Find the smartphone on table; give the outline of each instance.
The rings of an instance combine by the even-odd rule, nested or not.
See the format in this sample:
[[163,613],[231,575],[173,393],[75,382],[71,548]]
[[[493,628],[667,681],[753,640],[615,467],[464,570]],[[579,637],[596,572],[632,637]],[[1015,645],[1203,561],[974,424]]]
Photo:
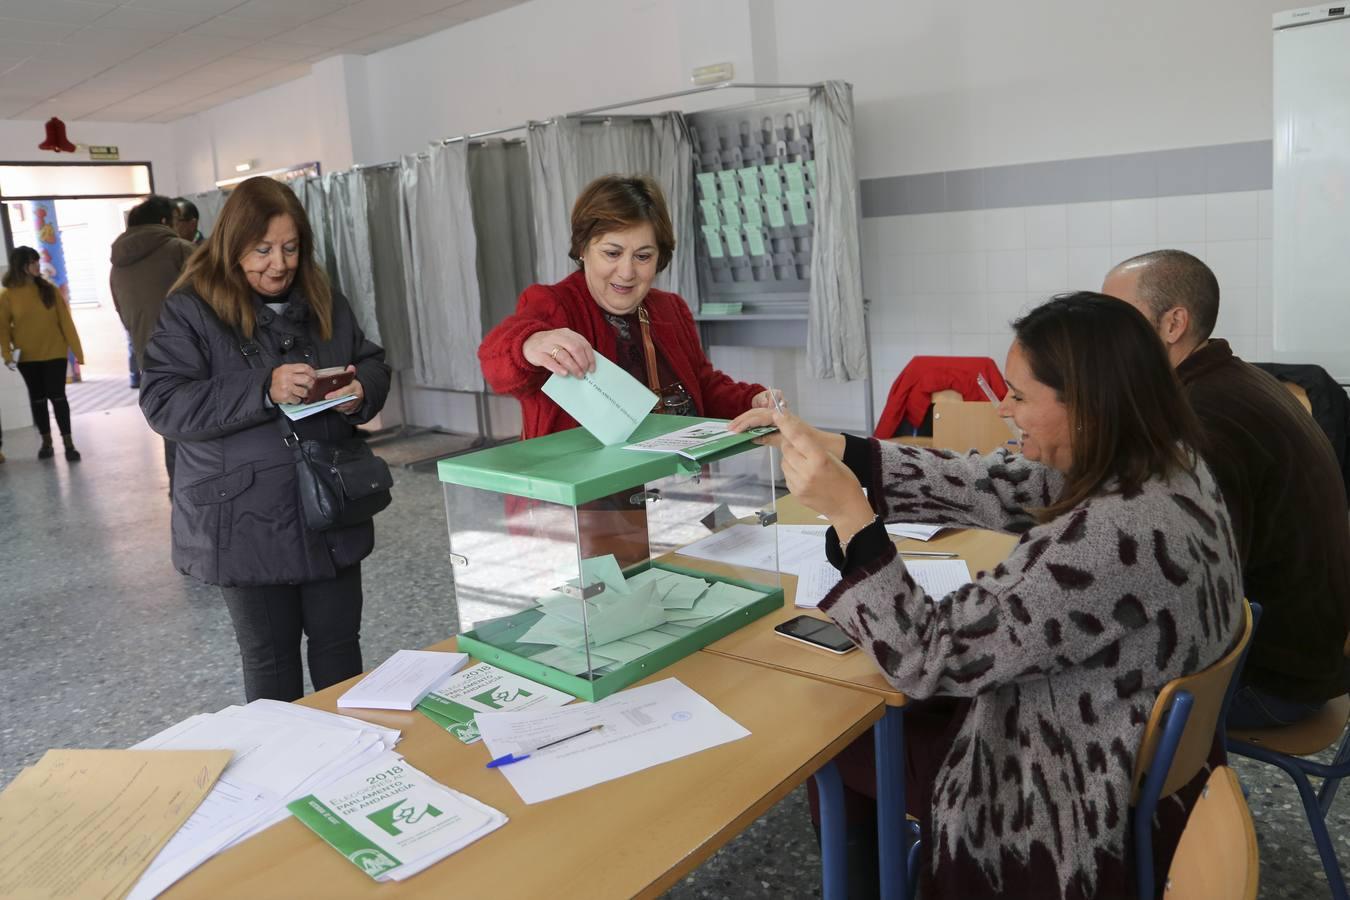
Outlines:
[[833,653],[842,655],[857,648],[849,637],[834,623],[806,615],[799,615],[774,627],[774,631],[785,637],[815,646]]
[[347,370],[346,366],[338,366],[315,370],[316,380],[304,400],[305,403],[313,403],[323,400],[329,394],[351,383],[354,379],[355,373]]

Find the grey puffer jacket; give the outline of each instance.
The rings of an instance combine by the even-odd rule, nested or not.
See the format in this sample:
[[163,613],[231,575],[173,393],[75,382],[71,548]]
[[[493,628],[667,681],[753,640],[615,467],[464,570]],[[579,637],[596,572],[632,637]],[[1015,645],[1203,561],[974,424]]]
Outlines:
[[293,291],[279,315],[257,300],[254,341],[261,351],[252,368],[240,349],[243,339],[194,292],[187,290],[169,295],[145,351],[140,406],[153,430],[178,443],[173,495],[172,528],[174,566],[205,583],[233,586],[304,583],[333,577],[337,569],[359,562],[373,550],[373,523],[316,533],[304,528],[291,450],[284,445],[277,421],[280,414],[267,398],[272,370],[282,364],[304,362],[316,368],[353,364],[366,398],[353,416],[327,410],[293,424],[301,439],[341,440],[353,436],[353,426],[375,417],[386,400],[391,377],[382,348],[365,339],[344,296],[333,292],[332,339],[320,341],[304,297]]

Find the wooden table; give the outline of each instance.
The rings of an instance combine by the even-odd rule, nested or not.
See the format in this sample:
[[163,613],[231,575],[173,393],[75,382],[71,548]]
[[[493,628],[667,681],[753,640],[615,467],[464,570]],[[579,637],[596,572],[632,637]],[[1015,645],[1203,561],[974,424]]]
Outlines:
[[[906,861],[903,709],[908,699],[887,682],[873,660],[861,651],[839,655],[774,634],[774,626],[801,614],[829,620],[822,611],[794,607],[796,576],[783,574],[782,583],[786,601],[784,607],[757,620],[705,648],[708,652],[878,696],[886,705],[885,715],[873,730],[877,775],[878,833],[881,851],[881,885],[883,897],[905,898],[909,892]],[[1011,535],[979,530],[949,530],[926,542],[908,539],[896,541],[901,550],[953,552],[968,562],[972,576],[991,568],[1008,556],[1017,539]],[[777,501],[778,522],[785,524],[823,524],[816,514],[790,495]]]
[[[204,864],[168,891],[165,897],[372,897],[449,896],[479,898],[592,897],[654,897],[671,887],[882,718],[883,706],[878,696],[748,664],[717,654],[695,653],[648,679],[677,678],[752,732],[749,737],[553,800],[527,807],[500,773],[484,768],[489,756],[484,744],[463,745],[419,713],[343,710],[346,714],[403,730],[397,751],[430,777],[506,813],[510,820],[504,827],[405,882],[380,884],[369,878],[292,817]],[[303,699],[302,704],[329,711],[355,679]],[[453,639],[427,648],[453,651]]]

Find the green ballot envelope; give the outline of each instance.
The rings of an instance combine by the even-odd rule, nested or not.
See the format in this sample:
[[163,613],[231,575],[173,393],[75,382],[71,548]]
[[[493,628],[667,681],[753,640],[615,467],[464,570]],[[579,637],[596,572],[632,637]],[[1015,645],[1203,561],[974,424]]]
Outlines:
[[[713,642],[784,603],[776,549],[742,548],[734,525],[767,527],[775,521],[775,449],[754,443],[754,434],[728,434],[723,420],[649,414],[622,446],[608,445],[581,428],[439,461],[438,472],[444,491],[463,652],[523,679],[587,700],[598,700]],[[424,702],[422,711],[464,741],[474,739],[461,708]]]

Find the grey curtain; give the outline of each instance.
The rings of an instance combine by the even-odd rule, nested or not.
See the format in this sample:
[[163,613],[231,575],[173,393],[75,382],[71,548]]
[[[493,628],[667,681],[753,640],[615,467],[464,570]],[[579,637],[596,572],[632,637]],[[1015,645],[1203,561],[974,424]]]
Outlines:
[[364,182],[375,314],[387,361],[396,371],[412,367],[412,355],[402,238],[402,209],[399,166],[389,166],[376,169],[360,170]]
[[328,264],[334,283],[348,299],[358,324],[371,341],[383,345],[376,310],[365,180],[359,171],[326,173],[322,178],[322,189],[328,241]]
[[477,270],[483,301],[482,320],[486,332],[514,312],[520,294],[531,284],[536,283],[532,208],[529,186],[529,160],[525,145],[520,141],[505,142],[499,140],[470,145],[468,153],[470,195],[477,246]]
[[329,220],[322,176],[311,176],[292,180],[289,185],[306,211],[314,237],[314,250],[316,262],[336,281],[335,273],[329,262],[331,241],[329,230]]
[[194,203],[198,210],[199,216],[198,230],[204,235],[209,235],[218,217],[228,195],[219,189],[210,191],[188,195],[184,198]]
[[602,120],[559,119],[530,125],[527,134],[531,188],[535,212],[536,266],[538,279],[549,284],[560,280],[576,269],[569,257],[571,207],[583,187],[593,179],[606,174],[649,175],[656,179],[666,196],[676,234],[677,250],[675,262],[656,280],[655,287],[676,292],[697,309],[698,293],[694,264],[693,172],[691,148],[684,117],[677,112],[652,116],[606,118]]
[[483,334],[480,291],[476,263],[477,250],[468,185],[467,142],[461,141],[450,144],[432,146],[426,156],[405,156],[401,165],[403,207],[402,238],[414,369],[417,381],[424,386],[475,392],[485,390],[476,351]]
[[811,374],[816,378],[849,381],[866,377],[868,354],[864,325],[864,309],[859,252],[859,203],[853,137],[853,106],[850,86],[846,82],[832,81],[811,91],[810,104],[816,164],[816,202],[809,299],[807,357]]

